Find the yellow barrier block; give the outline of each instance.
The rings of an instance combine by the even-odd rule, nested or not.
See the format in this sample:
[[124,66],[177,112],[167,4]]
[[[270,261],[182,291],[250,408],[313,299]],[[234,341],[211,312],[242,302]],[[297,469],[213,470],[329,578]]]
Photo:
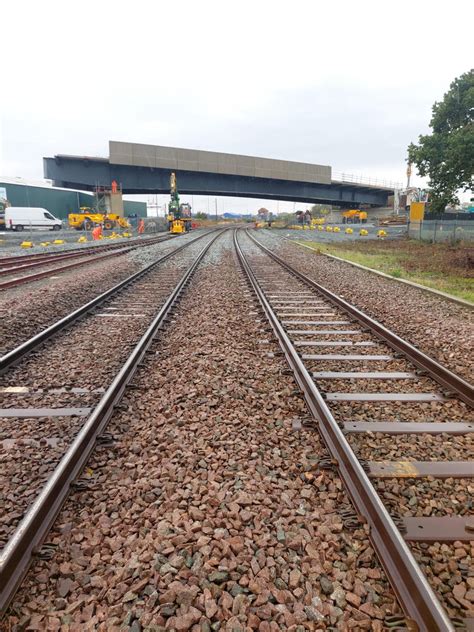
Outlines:
[[368,235],[368,231],[365,229],[360,229],[359,234],[361,236],[366,236]]
[[53,244],[60,245],[64,244],[65,242],[66,241],[61,239],[57,239],[53,241]]
[[353,229],[351,228],[346,228],[345,231],[346,234],[353,234]]
[[325,228],[321,225],[318,225],[317,228],[318,231],[323,231],[324,229]]
[[333,230],[333,232],[340,232],[340,228],[337,226],[335,226]]
[[21,248],[32,248],[34,246],[33,242],[25,241],[24,240],[21,244]]
[[46,247],[52,244],[48,241],[46,242],[42,242],[39,244],[43,247]]
[[327,227],[326,225],[326,231],[329,232],[333,232],[333,227],[328,225]]
[[381,229],[377,232],[377,236],[380,238],[385,238],[383,237],[387,236],[387,232],[385,230]]
[[79,244],[80,243],[84,243],[88,241],[87,238],[88,237],[82,236],[77,240]]

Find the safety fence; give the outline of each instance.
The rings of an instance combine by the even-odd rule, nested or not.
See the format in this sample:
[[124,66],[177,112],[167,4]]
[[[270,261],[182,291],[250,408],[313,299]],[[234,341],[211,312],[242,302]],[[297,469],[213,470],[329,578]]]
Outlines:
[[449,242],[453,243],[461,241],[474,241],[474,222],[465,220],[424,220],[422,221],[411,221],[408,227],[408,233],[410,238],[426,241],[434,243]]
[[402,184],[399,182],[360,175],[358,174],[350,174],[342,172],[338,172],[332,171],[332,180],[347,183],[351,183],[386,188],[396,190],[402,189]]

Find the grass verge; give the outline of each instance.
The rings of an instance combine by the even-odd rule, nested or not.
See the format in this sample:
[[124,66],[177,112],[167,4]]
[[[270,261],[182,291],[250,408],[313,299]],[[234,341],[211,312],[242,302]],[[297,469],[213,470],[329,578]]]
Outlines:
[[297,242],[308,246],[323,254],[331,254],[352,262],[360,264],[400,279],[405,279],[474,303],[474,248],[467,246],[454,247],[442,244],[426,244],[409,240],[401,241],[368,241],[352,243],[325,243],[305,241]]

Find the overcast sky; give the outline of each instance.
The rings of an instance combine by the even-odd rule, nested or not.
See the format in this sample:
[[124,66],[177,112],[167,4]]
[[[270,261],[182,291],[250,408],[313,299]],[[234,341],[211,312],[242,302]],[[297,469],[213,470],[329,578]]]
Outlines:
[[[473,66],[472,31],[474,4],[467,0],[447,2],[417,0],[390,2],[359,0],[327,3],[313,0],[166,1],[37,1],[5,0],[1,11],[0,175],[42,179],[42,157],[62,153],[107,156],[109,139],[247,154],[332,165],[332,170],[406,182],[406,146],[427,130],[433,101],[441,99],[453,79]],[[218,211],[253,208],[252,200],[220,200]],[[194,205],[207,207],[207,197]]]

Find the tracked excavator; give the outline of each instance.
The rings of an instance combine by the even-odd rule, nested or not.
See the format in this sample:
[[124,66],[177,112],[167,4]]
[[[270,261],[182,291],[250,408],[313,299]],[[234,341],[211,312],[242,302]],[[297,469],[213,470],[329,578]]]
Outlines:
[[170,178],[170,191],[171,199],[168,205],[168,214],[167,216],[169,232],[173,234],[181,234],[190,230],[192,221],[191,214],[191,207],[188,203],[180,204],[179,193],[178,194],[176,174],[172,171]]

